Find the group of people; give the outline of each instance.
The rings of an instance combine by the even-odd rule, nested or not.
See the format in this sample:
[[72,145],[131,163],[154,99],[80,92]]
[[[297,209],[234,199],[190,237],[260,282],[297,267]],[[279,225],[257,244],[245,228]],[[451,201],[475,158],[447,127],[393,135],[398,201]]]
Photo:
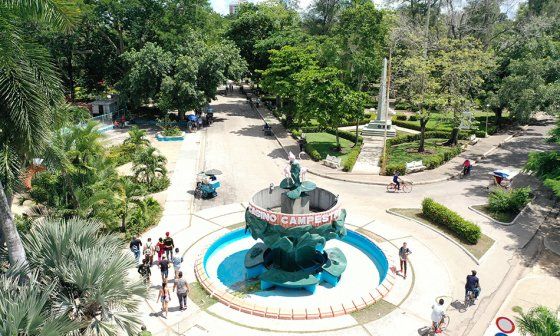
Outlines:
[[[465,303],[472,299],[474,304],[480,293],[481,288],[479,279],[475,270],[472,270],[470,275],[466,276],[465,291]],[[431,317],[433,330],[436,334],[441,332],[440,326],[444,320],[445,314],[445,303],[444,299],[440,298],[435,305],[432,306],[432,312]],[[407,276],[407,267],[409,256],[412,252],[408,247],[406,241],[399,249],[400,270],[396,272],[401,274],[405,280]]]
[[[167,317],[169,304],[171,300],[171,295],[168,283],[169,269],[171,265],[173,266],[174,276],[172,291],[177,293],[180,310],[187,310],[187,297],[189,289],[188,283],[183,277],[183,273],[181,269],[183,258],[180,254],[179,248],[175,247],[174,241],[169,232],[165,232],[165,238],[160,237],[157,243],[153,244],[152,239],[149,237],[144,245],[138,237],[133,237],[130,243],[130,249],[133,253],[138,265],[138,272],[143,278],[145,283],[149,285],[151,282],[151,268],[154,264],[154,256],[157,255],[157,265],[160,271],[162,283],[156,302],[161,302],[162,306],[162,315]],[[144,256],[140,263],[140,255]]]

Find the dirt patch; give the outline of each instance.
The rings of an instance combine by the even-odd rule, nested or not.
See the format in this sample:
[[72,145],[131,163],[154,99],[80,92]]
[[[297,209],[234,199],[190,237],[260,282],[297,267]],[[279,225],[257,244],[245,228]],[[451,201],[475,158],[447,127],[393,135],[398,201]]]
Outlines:
[[217,300],[211,297],[202,287],[198,282],[194,282],[189,284],[190,289],[188,293],[188,297],[201,309],[204,310],[217,302]]

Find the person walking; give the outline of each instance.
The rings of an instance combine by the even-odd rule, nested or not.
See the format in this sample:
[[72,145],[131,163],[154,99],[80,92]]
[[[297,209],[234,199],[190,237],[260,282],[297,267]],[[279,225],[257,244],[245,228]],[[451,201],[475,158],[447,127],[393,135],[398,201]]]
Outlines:
[[165,256],[162,256],[162,260],[159,262],[159,266],[161,273],[162,277],[162,281],[167,281],[168,277],[169,265],[169,260],[167,260]]
[[[401,247],[400,247],[399,251],[400,267],[400,271],[403,275],[404,279],[406,279],[407,273],[407,267],[408,257],[411,253],[410,249],[407,247],[407,243],[405,241]],[[404,268],[404,272],[403,274],[403,270]]]
[[153,261],[154,247],[152,243],[152,239],[150,238],[148,238],[143,251],[144,257],[148,259],[150,267],[153,265]]
[[138,268],[138,272],[143,278],[146,284],[150,284],[151,271],[149,263],[149,258],[146,257]]
[[175,256],[172,261],[174,269],[175,277],[176,280],[181,270],[181,266],[184,258],[179,255],[179,248],[175,248]]
[[187,299],[188,293],[190,289],[187,282],[183,277],[183,274],[180,270],[178,273],[178,278],[176,279],[174,283],[173,290],[174,292],[176,290],[179,301],[180,310],[186,310],[187,308]]
[[165,246],[165,253],[168,260],[172,260],[173,258],[173,254],[174,242],[172,238],[170,237],[170,233],[168,232],[165,233],[166,237],[163,240],[163,242]]
[[162,256],[165,250],[165,245],[163,242],[163,238],[160,237],[155,247],[155,252],[157,253],[158,257],[158,263],[161,262]]
[[133,252],[136,262],[137,266],[140,262],[140,259],[142,243],[140,239],[139,239],[135,236],[133,236],[129,246],[130,250]]
[[171,298],[169,290],[167,287],[167,282],[165,279],[162,283],[162,286],[159,292],[156,302],[161,300],[162,306],[162,316],[164,312],[165,314],[165,318],[167,318],[168,312],[168,308]]

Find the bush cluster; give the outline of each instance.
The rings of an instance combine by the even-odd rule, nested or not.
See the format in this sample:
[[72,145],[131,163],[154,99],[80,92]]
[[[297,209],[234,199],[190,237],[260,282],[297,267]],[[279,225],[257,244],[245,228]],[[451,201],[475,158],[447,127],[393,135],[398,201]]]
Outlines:
[[409,116],[408,120],[411,121],[418,121],[419,119],[417,115],[412,115],[410,116]]
[[402,121],[406,121],[408,119],[407,115],[397,115],[396,118],[396,120]]
[[446,228],[450,230],[460,239],[470,244],[476,244],[480,238],[481,234],[481,230],[479,226],[471,222],[466,220],[456,213],[443,205],[436,202],[430,198],[425,198],[422,202],[422,214],[431,221],[438,225]]
[[489,196],[488,202],[488,206],[491,211],[500,212],[507,212],[514,213],[520,211],[530,200],[532,196],[531,190],[528,186],[523,188],[516,188],[508,190],[498,189],[492,190]]
[[134,236],[140,235],[150,227],[158,224],[162,214],[162,207],[153,197],[148,197],[140,201],[142,205],[134,208],[129,216],[127,223],[126,239],[130,239]]
[[134,157],[136,148],[134,144],[126,143],[118,145],[109,147],[107,155],[110,160],[116,165],[114,166],[120,166],[132,161],[133,157]]

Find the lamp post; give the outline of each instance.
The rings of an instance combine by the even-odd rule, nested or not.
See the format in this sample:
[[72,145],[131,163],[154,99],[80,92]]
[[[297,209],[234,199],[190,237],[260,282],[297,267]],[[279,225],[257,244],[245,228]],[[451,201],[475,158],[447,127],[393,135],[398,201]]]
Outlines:
[[[486,116],[485,134],[485,137],[488,137],[488,131],[487,133],[488,127],[488,114]],[[489,110],[490,104],[486,104],[487,112],[487,114]]]

